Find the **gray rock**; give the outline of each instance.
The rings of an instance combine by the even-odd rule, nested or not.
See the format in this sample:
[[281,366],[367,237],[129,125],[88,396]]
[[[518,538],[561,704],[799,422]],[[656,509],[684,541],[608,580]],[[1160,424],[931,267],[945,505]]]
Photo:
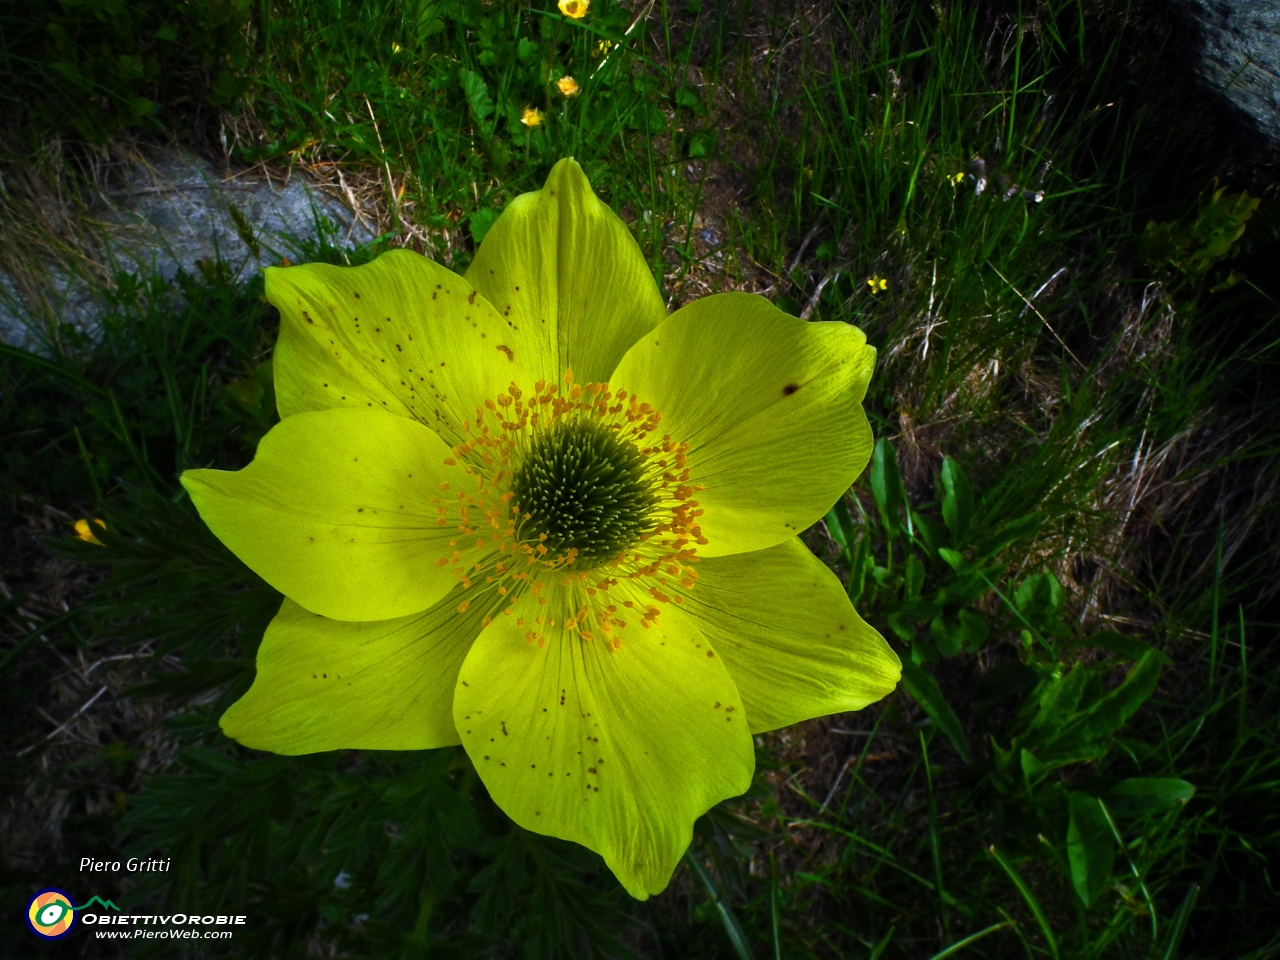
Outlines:
[[[255,170],[223,177],[207,162],[176,151],[130,170],[124,178],[125,187],[102,194],[96,216],[100,224],[99,258],[113,273],[122,270],[171,278],[180,270],[196,273],[199,260],[219,258],[229,265],[233,274],[245,280],[285,256],[298,259],[298,244],[314,240],[325,230],[342,247],[369,243],[375,236],[372,224],[295,173],[282,181]],[[0,341],[28,349],[39,349],[47,340],[41,327],[65,322],[93,336],[102,308],[100,292],[89,279],[51,265],[33,291],[29,276],[21,287],[13,278],[0,272]]]
[[1213,92],[1222,91],[1225,98],[1253,120],[1261,132],[1274,143],[1280,144],[1280,0],[1189,0],[1188,9],[1199,25],[1203,40],[1201,74]]

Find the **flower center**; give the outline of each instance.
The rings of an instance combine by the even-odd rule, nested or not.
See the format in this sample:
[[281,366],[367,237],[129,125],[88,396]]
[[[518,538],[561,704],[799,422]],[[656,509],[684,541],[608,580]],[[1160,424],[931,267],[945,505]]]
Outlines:
[[656,500],[645,477],[645,457],[631,442],[618,438],[613,430],[594,420],[557,422],[534,437],[522,464],[515,471],[512,483],[513,505],[526,519],[519,527],[520,539],[540,539],[554,556],[565,556],[571,548],[576,551],[576,569],[590,569],[630,548],[657,524],[650,518]]
[[574,612],[563,625],[587,640],[603,636],[615,650],[622,644],[616,632],[625,625],[609,592],[628,580],[627,596],[645,595],[644,602],[618,597],[618,603],[639,613],[641,627],[649,627],[661,614],[657,604],[680,603],[696,581],[697,546],[708,543],[697,522],[701,515],[687,462],[689,445],[656,433],[662,415],[635,396],[602,383],[574,384],[571,371],[565,373],[563,386],[539,382],[530,398],[515,385],[477,409],[475,418],[460,425],[467,438],[444,464],[463,467],[476,486],[471,491],[445,482],[432,500],[440,527],[454,526],[458,533],[448,541],[453,554],[436,562],[451,568],[466,594],[456,609],[463,613],[475,603],[483,605],[485,627],[498,615],[511,616],[520,597],[532,595],[536,612],[515,622],[528,628],[527,641],[545,644],[544,628],[556,626],[542,589],[553,581],[572,595]]

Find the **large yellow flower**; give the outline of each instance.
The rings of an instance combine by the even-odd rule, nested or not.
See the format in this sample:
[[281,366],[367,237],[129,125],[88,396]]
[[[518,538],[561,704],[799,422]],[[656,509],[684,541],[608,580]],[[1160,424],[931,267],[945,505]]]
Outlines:
[[734,293],[703,298],[668,316],[651,273],[627,227],[595,196],[577,163],[564,159],[540,191],[517,197],[490,230],[465,278],[408,251],[393,251],[362,267],[311,265],[269,270],[266,293],[283,318],[273,366],[281,421],[261,442],[254,462],[239,472],[188,470],[182,482],[215,535],[287,597],[261,643],[254,686],[222,718],[223,731],[247,746],[288,755],[347,748],[409,750],[462,744],[496,803],[526,829],[577,841],[600,853],[631,895],[642,899],[666,887],[699,814],[748,788],[754,765],[752,734],[830,713],[858,709],[890,692],[899,677],[898,658],[854,610],[837,580],[796,537],[825,513],[867,463],[873,440],[861,404],[875,358],[860,331],[843,323],[810,323],[783,314],[762,297]]

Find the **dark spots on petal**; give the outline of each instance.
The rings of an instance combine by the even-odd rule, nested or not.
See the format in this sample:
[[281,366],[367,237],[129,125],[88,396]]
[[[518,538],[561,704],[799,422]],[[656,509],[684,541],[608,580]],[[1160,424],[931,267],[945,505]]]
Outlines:
[[596,774],[598,770],[594,767],[590,767],[587,772],[591,774]]
[[720,709],[721,705],[720,701],[716,701],[713,706],[713,709]]
[[707,654],[706,654],[708,658],[713,658],[714,656],[714,652],[708,649]]
[[790,396],[797,392],[800,388],[799,384],[791,383],[783,387],[782,392],[784,396]]
[[325,674],[322,674],[322,678],[327,679],[327,673],[323,673]]
[[355,299],[360,299],[361,297],[360,293],[358,292],[353,291],[353,295]]
[[735,708],[736,707],[730,706],[726,708],[726,713],[730,713],[734,712]]
[[395,344],[396,349],[398,352],[402,352],[402,348],[401,344],[397,343],[398,344]]
[[306,311],[303,311],[303,316],[306,322],[310,324],[314,325],[314,321]]
[[486,755],[482,758],[486,761],[487,761],[491,758],[490,757]]
[[509,362],[514,362],[514,353],[507,345],[499,345],[495,348],[500,352],[503,353],[507,358]]
[[468,304],[474,304],[477,294],[477,293],[474,289],[468,297]]

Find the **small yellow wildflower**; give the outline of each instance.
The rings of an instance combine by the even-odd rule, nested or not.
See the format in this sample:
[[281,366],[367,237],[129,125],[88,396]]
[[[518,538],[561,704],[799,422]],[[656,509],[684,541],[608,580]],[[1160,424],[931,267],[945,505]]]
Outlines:
[[542,124],[543,116],[542,112],[533,107],[526,107],[523,112],[521,120],[522,124],[531,128],[540,126]]
[[[103,546],[102,542],[95,536],[90,526],[90,522],[83,518],[76,521],[74,527],[77,537],[83,541]],[[104,530],[106,530],[106,524],[102,519],[95,518],[92,522]]]
[[565,75],[556,81],[557,88],[564,97],[569,98],[576,96],[580,91],[580,86],[572,76]]
[[883,278],[878,275],[874,275],[866,281],[873,292],[882,292],[887,291],[888,285],[887,279]]
[[593,58],[598,58],[608,53],[614,45],[613,41],[605,40],[599,40],[596,45],[592,53]]
[[402,46],[396,42],[391,43],[391,49],[393,54],[398,54],[403,50]]
[[558,6],[561,13],[566,16],[575,19],[581,19],[585,17],[588,11],[590,4],[590,0],[559,0]]
[[955,185],[959,185],[963,181],[965,174],[963,171],[959,171],[947,178]]

